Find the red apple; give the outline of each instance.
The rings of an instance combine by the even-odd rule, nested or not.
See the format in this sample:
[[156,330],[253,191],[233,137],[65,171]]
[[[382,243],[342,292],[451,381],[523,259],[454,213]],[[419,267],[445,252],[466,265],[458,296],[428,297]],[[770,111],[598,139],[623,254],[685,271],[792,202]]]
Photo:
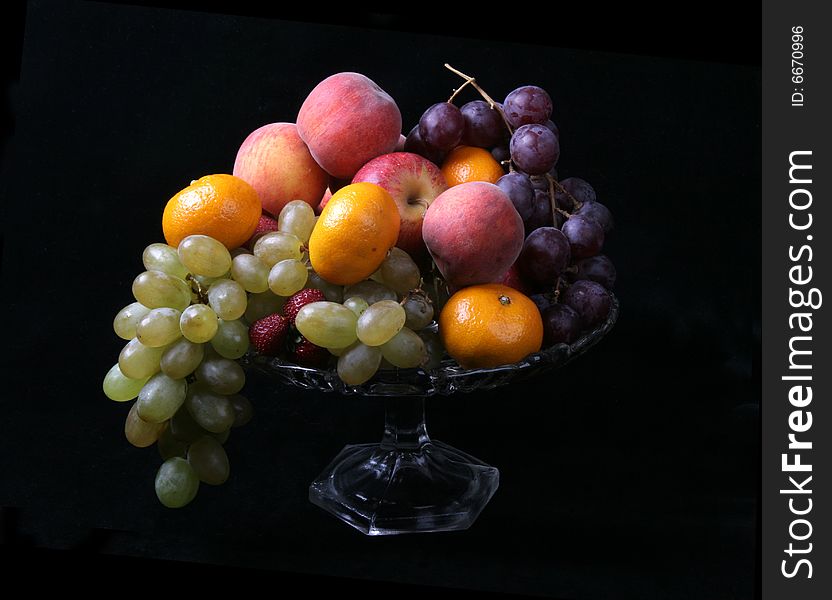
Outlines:
[[436,198],[427,210],[422,230],[425,243],[437,267],[450,285],[458,288],[479,284],[497,282],[502,280],[521,252],[525,239],[522,219],[509,198],[499,187],[491,183],[474,181],[453,186]]
[[292,123],[271,123],[263,126],[252,132],[244,141],[238,151],[232,173],[249,183],[259,194],[263,209],[274,216],[278,216],[282,208],[291,200],[302,199],[314,208],[319,201],[328,183],[328,175],[314,160],[307,147],[298,134],[296,125]]
[[320,215],[321,213],[332,196],[333,193],[329,187],[327,187],[322,198],[321,199],[315,210],[316,214]]
[[534,291],[523,279],[520,274],[517,263],[516,261],[508,270],[505,275],[499,283],[515,289],[526,295],[530,295],[534,293]]
[[416,154],[405,152],[396,152],[379,156],[366,163],[355,175],[352,182],[367,182],[376,184],[384,188],[396,202],[401,220],[400,232],[396,245],[407,252],[415,261],[427,255],[422,236],[422,224],[427,210],[433,200],[448,188],[441,171],[430,161]]
[[400,111],[393,98],[365,75],[351,72],[342,72],[326,78],[313,89],[303,103],[297,117],[298,132],[319,165],[332,176],[342,179],[351,179],[361,166],[376,156],[392,152],[400,141],[402,120]]

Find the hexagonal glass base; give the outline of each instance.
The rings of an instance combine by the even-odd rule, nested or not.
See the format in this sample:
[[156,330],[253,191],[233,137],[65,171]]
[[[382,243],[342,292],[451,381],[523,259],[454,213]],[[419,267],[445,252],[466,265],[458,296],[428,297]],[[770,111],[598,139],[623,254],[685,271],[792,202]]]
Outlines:
[[472,524],[497,489],[499,482],[498,470],[467,454],[440,442],[433,442],[427,436],[424,425],[423,399],[399,399],[388,403],[385,436],[381,444],[347,445],[309,488],[310,501],[367,535],[391,535],[403,533],[459,530],[466,529]]

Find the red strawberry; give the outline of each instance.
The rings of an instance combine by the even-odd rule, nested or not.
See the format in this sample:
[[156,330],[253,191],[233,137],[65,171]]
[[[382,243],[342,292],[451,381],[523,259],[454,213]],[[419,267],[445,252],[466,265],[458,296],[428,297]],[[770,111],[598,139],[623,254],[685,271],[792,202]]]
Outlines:
[[325,348],[318,346],[301,336],[299,336],[299,342],[295,345],[293,350],[290,354],[290,360],[301,366],[312,367],[322,367],[328,362],[330,355],[329,351]]
[[304,288],[288,298],[283,308],[283,314],[293,326],[298,312],[304,306],[309,303],[326,300],[324,293],[318,289]]
[[257,352],[264,355],[274,356],[280,353],[285,348],[285,344],[289,330],[289,321],[283,316],[277,313],[274,313],[258,320],[249,327],[249,336],[251,343]]
[[255,230],[247,242],[243,245],[252,251],[258,238],[266,233],[278,231],[278,220],[264,212],[260,216],[257,226]]

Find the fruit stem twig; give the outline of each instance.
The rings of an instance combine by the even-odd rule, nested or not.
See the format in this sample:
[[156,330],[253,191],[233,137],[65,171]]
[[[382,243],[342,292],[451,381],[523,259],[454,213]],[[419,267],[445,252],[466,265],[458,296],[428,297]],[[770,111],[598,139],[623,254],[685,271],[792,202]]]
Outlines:
[[497,110],[506,126],[510,134],[513,134],[513,129],[507,120],[501,108],[493,99],[490,95],[477,84],[474,78],[456,69],[447,63],[443,65],[452,72],[466,80],[466,84],[471,84],[479,93],[492,109]]
[[569,193],[552,175],[547,173],[546,176],[550,181],[550,185],[554,185],[557,189],[557,190],[566,195],[568,199],[572,202],[575,212],[582,206],[582,203]]
[[474,78],[467,80],[459,87],[454,90],[452,94],[447,101],[451,105],[456,96],[468,85],[474,83]]
[[186,279],[190,284],[192,291],[196,294],[198,299],[200,303],[204,304],[208,304],[208,299],[206,290],[204,290],[199,282],[192,274],[189,273],[186,275]]

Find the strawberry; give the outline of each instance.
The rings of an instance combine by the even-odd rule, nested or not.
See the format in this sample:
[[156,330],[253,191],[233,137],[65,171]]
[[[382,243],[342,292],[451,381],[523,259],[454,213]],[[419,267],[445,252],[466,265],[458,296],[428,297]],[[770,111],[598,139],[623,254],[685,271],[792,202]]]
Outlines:
[[249,337],[252,345],[258,353],[265,355],[274,356],[278,354],[285,349],[285,345],[290,326],[288,320],[277,312],[260,319],[251,325],[249,329]]
[[253,250],[256,241],[263,235],[270,232],[278,231],[278,220],[264,212],[260,216],[257,226],[255,230],[249,239],[244,245],[250,250]]
[[290,354],[289,360],[299,365],[309,367],[322,367],[329,361],[330,354],[327,349],[314,344],[302,336],[299,336],[299,339]]
[[324,293],[318,289],[304,288],[288,298],[283,308],[283,314],[293,326],[298,312],[304,305],[314,302],[326,300]]

